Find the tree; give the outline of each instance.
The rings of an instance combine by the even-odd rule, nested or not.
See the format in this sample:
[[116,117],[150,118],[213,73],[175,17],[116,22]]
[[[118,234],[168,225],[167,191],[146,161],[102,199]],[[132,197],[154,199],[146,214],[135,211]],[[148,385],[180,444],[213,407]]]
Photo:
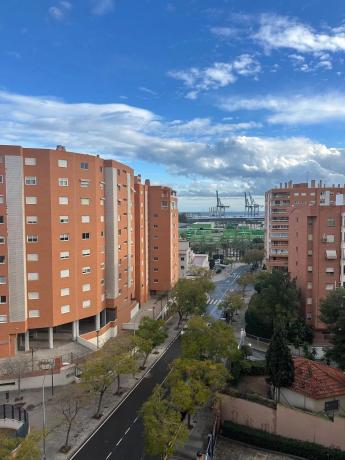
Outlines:
[[338,288],[328,294],[326,298],[321,301],[320,306],[320,319],[328,326],[328,331],[332,334],[330,340],[332,347],[331,349],[327,350],[326,354],[327,358],[335,361],[343,371],[345,368],[345,288]]
[[108,388],[110,387],[114,380],[114,374],[111,360],[109,360],[108,354],[103,351],[105,350],[99,350],[90,357],[83,366],[81,377],[82,381],[88,389],[95,393],[98,397],[97,412],[96,410],[95,418],[101,418],[101,409],[103,397]]
[[224,313],[226,320],[226,322],[231,324],[235,313],[243,308],[244,308],[245,304],[243,298],[239,293],[233,292],[228,294],[227,294],[224,299],[218,306],[218,308],[222,310]]
[[164,397],[164,393],[163,388],[157,385],[154,390],[151,396],[144,404],[140,412],[144,427],[145,445],[145,451],[148,455],[159,456],[161,460],[166,460],[171,456],[178,445],[183,445],[188,436],[188,432],[185,425],[181,419],[181,415],[178,409],[172,405],[170,401]]
[[138,366],[137,361],[133,353],[133,345],[132,338],[129,336],[123,335],[110,340],[109,340],[104,347],[104,351],[108,356],[108,358],[111,364],[112,371],[117,381],[117,394],[120,394],[121,389],[120,382],[121,375],[128,374],[134,375],[138,371]]
[[66,435],[64,444],[60,450],[65,453],[69,451],[71,447],[69,444],[69,439],[71,430],[80,410],[86,402],[86,395],[83,390],[83,386],[81,385],[74,384],[65,389],[59,396],[57,400],[58,402],[57,407],[63,418],[63,422],[66,426]]
[[202,406],[218,391],[224,387],[227,381],[230,376],[223,364],[206,361],[202,361],[190,359],[176,359],[173,363],[172,368],[167,380],[167,385],[170,391],[170,397],[174,405],[179,409],[181,413],[186,413],[188,418],[188,426],[191,426],[190,422],[191,418],[197,407]]
[[226,362],[229,358],[234,361],[237,351],[237,343],[232,329],[220,320],[216,321],[210,318],[193,317],[188,321],[186,330],[182,337],[182,356],[187,359],[204,360],[209,360],[215,362]]
[[26,371],[30,370],[30,360],[25,356],[18,356],[14,358],[8,358],[3,365],[3,369],[2,373],[16,379],[18,387],[18,398],[21,398],[21,380]]
[[260,249],[248,249],[245,253],[243,257],[243,262],[251,265],[255,268],[259,267],[258,266],[262,261],[265,255],[264,250]]
[[178,328],[182,321],[186,319],[190,315],[200,315],[206,312],[207,304],[207,293],[211,291],[214,287],[214,285],[210,278],[211,276],[210,271],[206,271],[203,276],[193,279],[180,279],[172,290],[173,308],[179,315]]
[[[11,460],[14,458],[17,460],[41,460],[41,454],[40,449],[38,443],[41,438],[41,436],[39,432],[33,430],[24,438],[10,438],[0,439],[0,460]],[[17,448],[15,455],[13,455],[13,450]]]
[[291,386],[294,380],[294,365],[290,350],[287,344],[286,333],[281,324],[277,324],[275,328],[271,343],[266,353],[266,371],[268,375],[268,382],[273,386],[274,398],[278,403],[280,399],[280,387],[287,387]]
[[243,273],[237,281],[237,282],[242,289],[242,296],[244,296],[247,286],[251,284],[254,284],[255,280],[255,278],[253,274],[249,272],[244,272],[246,273]]
[[163,343],[167,336],[165,328],[165,322],[162,320],[155,320],[148,317],[143,317],[141,321],[138,329],[133,337],[133,343],[138,350],[140,354],[144,355],[144,359],[141,368],[144,369],[149,354],[153,351],[155,347]]

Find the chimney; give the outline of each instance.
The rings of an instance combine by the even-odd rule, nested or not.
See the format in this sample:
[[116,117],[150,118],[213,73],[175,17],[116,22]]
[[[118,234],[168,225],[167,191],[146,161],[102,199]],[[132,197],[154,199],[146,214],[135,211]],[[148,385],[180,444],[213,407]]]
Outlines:
[[280,182],[280,190],[282,187],[282,182]]
[[311,180],[311,187],[314,188],[315,188],[316,184],[315,186],[316,181],[315,180]]
[[57,145],[56,148],[57,151],[66,151],[66,150],[65,146],[61,145]]

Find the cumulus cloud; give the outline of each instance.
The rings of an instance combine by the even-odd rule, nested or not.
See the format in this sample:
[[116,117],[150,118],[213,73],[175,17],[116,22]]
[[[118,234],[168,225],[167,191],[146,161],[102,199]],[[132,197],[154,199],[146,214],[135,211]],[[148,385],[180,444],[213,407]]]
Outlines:
[[69,103],[54,98],[26,96],[0,91],[0,143],[32,146],[53,147],[57,144],[64,144],[69,150],[88,152],[123,161],[139,160],[164,165],[170,173],[189,178],[192,183],[181,190],[185,195],[201,194],[203,189],[212,196],[214,192],[214,184],[221,184],[223,194],[240,195],[245,189],[260,194],[272,185],[291,178],[300,181],[305,181],[307,176],[318,178],[334,183],[345,182],[343,173],[345,164],[343,151],[318,144],[309,139],[300,137],[290,138],[272,138],[253,136],[242,133],[246,128],[251,129],[256,125],[242,126],[229,123],[215,123],[211,120],[202,118],[186,121],[179,120],[167,121],[150,111],[120,103],[99,104],[83,103]]
[[168,73],[169,76],[178,80],[182,81],[189,90],[186,95],[186,98],[192,99],[196,99],[201,92],[218,89],[218,88],[225,87],[235,82],[238,76],[255,76],[261,71],[261,67],[258,61],[248,54],[242,54],[233,61],[231,62],[216,62],[209,67],[201,68],[195,67],[185,70],[173,70]]
[[302,53],[313,53],[322,51],[333,52],[345,51],[345,27],[334,28],[324,32],[317,31],[310,26],[302,23],[293,18],[283,16],[268,14],[261,15],[259,30],[254,34],[253,38],[257,40],[267,51],[274,49],[286,48],[295,50]]
[[327,93],[322,95],[310,96],[299,95],[279,97],[268,95],[260,97],[248,98],[228,98],[221,101],[220,107],[231,112],[239,110],[255,111],[262,110],[272,113],[266,117],[270,123],[287,124],[315,124],[335,120],[345,120],[345,93]]
[[49,13],[55,20],[62,21],[65,17],[68,11],[72,8],[72,4],[68,1],[66,0],[62,0],[55,5],[54,5],[49,8]]
[[92,14],[99,16],[101,16],[113,11],[114,7],[114,1],[112,0],[91,0],[91,10]]

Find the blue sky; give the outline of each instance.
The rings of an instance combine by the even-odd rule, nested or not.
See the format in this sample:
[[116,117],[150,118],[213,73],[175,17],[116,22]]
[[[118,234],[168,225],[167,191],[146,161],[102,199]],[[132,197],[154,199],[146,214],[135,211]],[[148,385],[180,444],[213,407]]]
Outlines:
[[63,143],[70,150],[98,153],[124,161],[155,182],[163,182],[176,188],[180,197],[180,210],[206,210],[214,201],[215,190],[219,188],[223,200],[235,210],[243,209],[243,191],[250,191],[260,200],[266,189],[288,179],[303,181],[320,178],[329,183],[344,183],[345,60],[345,9],[342,0],[267,0],[263,2],[247,0],[13,0],[0,3],[0,143],[50,147]]

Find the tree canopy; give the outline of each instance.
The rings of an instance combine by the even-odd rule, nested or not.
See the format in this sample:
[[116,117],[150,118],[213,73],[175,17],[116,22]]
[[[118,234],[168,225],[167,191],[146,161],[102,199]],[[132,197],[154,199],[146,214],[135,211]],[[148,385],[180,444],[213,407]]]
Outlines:
[[231,324],[233,320],[235,313],[239,310],[243,309],[245,305],[243,298],[240,293],[234,292],[230,292],[230,293],[226,295],[224,299],[217,307],[223,311],[225,316],[226,322]]
[[158,320],[152,319],[148,317],[143,317],[141,321],[138,329],[133,337],[133,342],[134,346],[138,349],[139,353],[143,355],[144,359],[141,367],[144,368],[148,357],[151,352],[166,339],[167,335],[165,328],[165,322],[162,320]]

